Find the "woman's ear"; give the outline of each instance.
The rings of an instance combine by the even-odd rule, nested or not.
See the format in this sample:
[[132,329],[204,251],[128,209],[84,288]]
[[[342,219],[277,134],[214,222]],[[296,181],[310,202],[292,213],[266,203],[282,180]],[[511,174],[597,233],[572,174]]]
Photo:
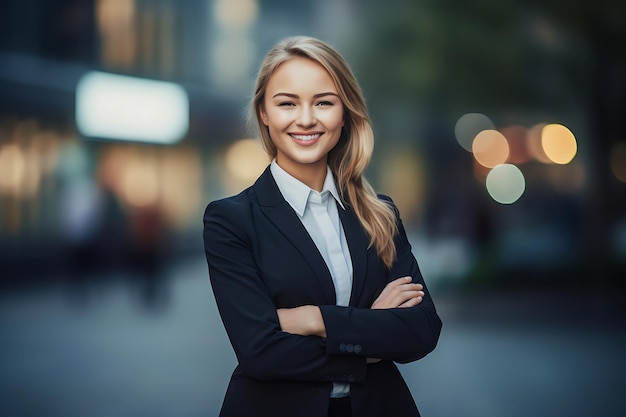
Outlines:
[[268,126],[268,119],[267,114],[263,105],[260,105],[259,108],[259,113],[261,117],[262,121],[265,126]]

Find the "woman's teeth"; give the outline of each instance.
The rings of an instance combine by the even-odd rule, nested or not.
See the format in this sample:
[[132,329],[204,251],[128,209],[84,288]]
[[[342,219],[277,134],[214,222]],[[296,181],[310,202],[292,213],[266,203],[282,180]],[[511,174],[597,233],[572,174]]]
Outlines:
[[291,137],[298,140],[309,141],[319,138],[322,135],[318,133],[319,134],[303,135],[290,134]]

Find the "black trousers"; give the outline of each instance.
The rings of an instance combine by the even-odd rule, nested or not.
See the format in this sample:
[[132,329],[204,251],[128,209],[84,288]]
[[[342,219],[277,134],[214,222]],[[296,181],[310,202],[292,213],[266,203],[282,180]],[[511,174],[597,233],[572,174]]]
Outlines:
[[352,412],[351,408],[350,397],[346,397],[342,398],[331,398],[328,413],[328,417],[352,417]]

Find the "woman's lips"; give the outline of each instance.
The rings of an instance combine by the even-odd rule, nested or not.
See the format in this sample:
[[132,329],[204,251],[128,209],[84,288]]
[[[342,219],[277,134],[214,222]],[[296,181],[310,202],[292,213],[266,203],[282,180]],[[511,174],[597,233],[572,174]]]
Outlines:
[[315,144],[319,139],[322,135],[322,133],[300,134],[290,133],[289,135],[294,141],[295,142],[301,145],[308,146]]

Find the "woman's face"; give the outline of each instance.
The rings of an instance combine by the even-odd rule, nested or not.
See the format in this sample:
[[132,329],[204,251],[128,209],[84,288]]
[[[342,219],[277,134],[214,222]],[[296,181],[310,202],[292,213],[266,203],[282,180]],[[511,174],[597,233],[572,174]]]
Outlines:
[[298,173],[315,169],[326,169],[328,153],[333,149],[339,140],[344,122],[344,109],[335,85],[329,74],[319,63],[305,57],[295,57],[283,63],[277,68],[267,84],[264,101],[260,109],[263,122],[268,128],[271,139],[277,149],[276,162],[286,171],[297,178]]

